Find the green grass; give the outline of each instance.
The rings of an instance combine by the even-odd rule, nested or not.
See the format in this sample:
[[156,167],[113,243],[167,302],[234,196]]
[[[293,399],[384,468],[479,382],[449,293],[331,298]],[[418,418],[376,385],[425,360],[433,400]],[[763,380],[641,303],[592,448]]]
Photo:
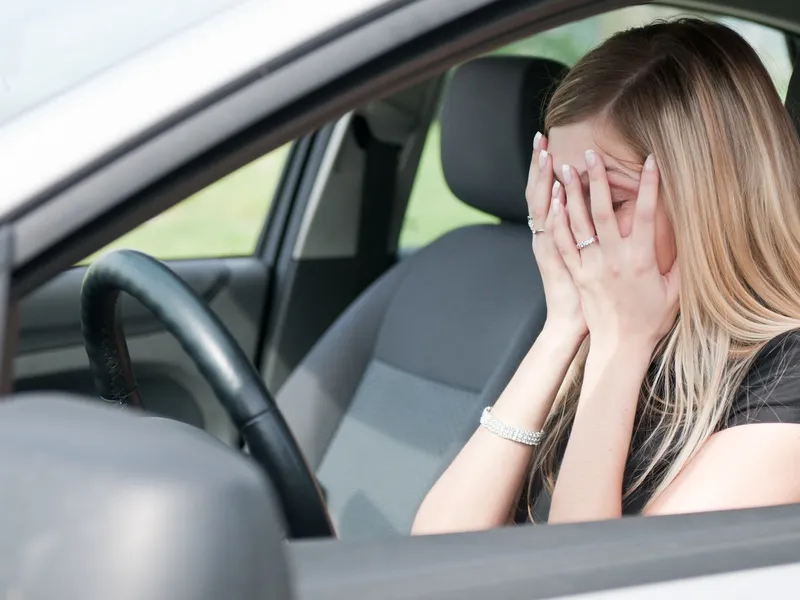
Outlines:
[[438,122],[432,125],[423,151],[407,209],[399,242],[401,248],[420,247],[429,243],[448,231],[457,227],[477,223],[496,222],[497,219],[470,207],[459,200],[453,195],[446,183],[442,169],[440,155],[440,130]]
[[[284,146],[231,174],[119,239],[101,252],[114,248],[138,249],[162,259],[180,259],[248,255],[254,251],[288,152],[288,146]],[[400,239],[401,248],[418,247],[426,244],[453,228],[469,224],[496,221],[496,219],[469,207],[454,197],[447,186],[442,172],[439,149],[440,131],[437,122],[430,129],[410,199]],[[651,21],[655,18],[674,16],[684,11],[654,6],[643,6],[624,9],[557,28],[514,43],[502,49],[497,53],[547,57],[571,64],[592,47],[619,29]],[[791,67],[783,38],[774,30],[730,19],[723,19],[741,31],[762,56],[781,94],[785,94]],[[465,152],[480,150],[465,148]]]
[[126,248],[137,249],[162,259],[180,259],[248,255],[254,251],[287,155],[289,147],[284,146],[234,172],[135,229],[85,261],[89,262],[98,255],[111,249]]

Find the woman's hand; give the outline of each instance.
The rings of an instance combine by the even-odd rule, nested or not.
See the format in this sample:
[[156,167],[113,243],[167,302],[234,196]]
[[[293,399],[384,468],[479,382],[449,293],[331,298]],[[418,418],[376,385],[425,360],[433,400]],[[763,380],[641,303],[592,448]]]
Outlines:
[[552,158],[547,152],[547,138],[537,132],[526,190],[526,196],[533,235],[533,250],[543,283],[547,308],[547,327],[566,335],[572,335],[580,339],[584,338],[588,331],[582,310],[578,291],[566,266],[554,243],[553,228],[555,216],[551,209],[554,190],[557,197],[563,198],[563,189],[554,178]]
[[[653,348],[673,325],[678,310],[679,276],[677,260],[666,275],[659,273],[655,249],[655,216],[658,199],[659,175],[654,156],[649,156],[644,164],[636,204],[632,232],[627,238],[621,237],[612,203],[606,171],[601,159],[594,151],[587,151],[586,156],[592,216],[590,220],[578,173],[571,167],[565,167],[563,175],[566,191],[566,212],[560,202],[555,203],[555,243],[579,290],[583,311],[592,339],[592,345],[638,342]],[[595,237],[593,242],[579,250],[575,244]]]

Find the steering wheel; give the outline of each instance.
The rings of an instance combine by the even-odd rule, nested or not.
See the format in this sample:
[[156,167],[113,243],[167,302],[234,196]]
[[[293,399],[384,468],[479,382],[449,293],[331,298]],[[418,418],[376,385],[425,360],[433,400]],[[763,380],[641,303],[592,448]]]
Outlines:
[[88,268],[81,288],[81,313],[83,337],[96,387],[102,400],[122,406],[142,406],[123,330],[118,301],[121,292],[127,292],[149,309],[177,339],[210,385],[238,430],[251,455],[267,474],[274,487],[286,518],[289,536],[295,538],[326,537],[334,535],[333,527],[320,489],[284,419],[253,365],[219,319],[195,293],[164,264],[145,254],[129,250],[119,250],[104,255]]

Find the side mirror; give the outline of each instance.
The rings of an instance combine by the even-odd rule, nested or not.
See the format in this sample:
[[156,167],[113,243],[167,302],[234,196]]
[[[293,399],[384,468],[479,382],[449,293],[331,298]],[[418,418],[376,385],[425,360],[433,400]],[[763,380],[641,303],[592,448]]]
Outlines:
[[131,414],[74,397],[54,394],[15,395],[0,404],[0,589],[9,597],[32,599],[57,598],[91,600],[125,599],[172,600],[176,598],[248,600],[285,600],[291,597],[280,516],[265,477],[248,459],[196,429],[174,421]]

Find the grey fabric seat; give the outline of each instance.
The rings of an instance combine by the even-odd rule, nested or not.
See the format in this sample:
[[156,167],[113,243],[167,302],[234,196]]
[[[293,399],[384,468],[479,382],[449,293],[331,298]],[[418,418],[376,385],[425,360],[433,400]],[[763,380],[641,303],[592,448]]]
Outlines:
[[371,287],[329,329],[281,389],[277,401],[324,488],[338,535],[344,539],[407,534],[423,496],[476,428],[482,408],[496,399],[541,328],[545,317],[545,302],[531,248],[524,194],[534,133],[541,128],[542,103],[565,67],[548,60],[513,57],[487,57],[468,63],[457,69],[447,91],[441,118],[442,162],[446,179],[454,194],[467,204],[500,218],[500,224],[466,227],[450,232],[390,270]]

